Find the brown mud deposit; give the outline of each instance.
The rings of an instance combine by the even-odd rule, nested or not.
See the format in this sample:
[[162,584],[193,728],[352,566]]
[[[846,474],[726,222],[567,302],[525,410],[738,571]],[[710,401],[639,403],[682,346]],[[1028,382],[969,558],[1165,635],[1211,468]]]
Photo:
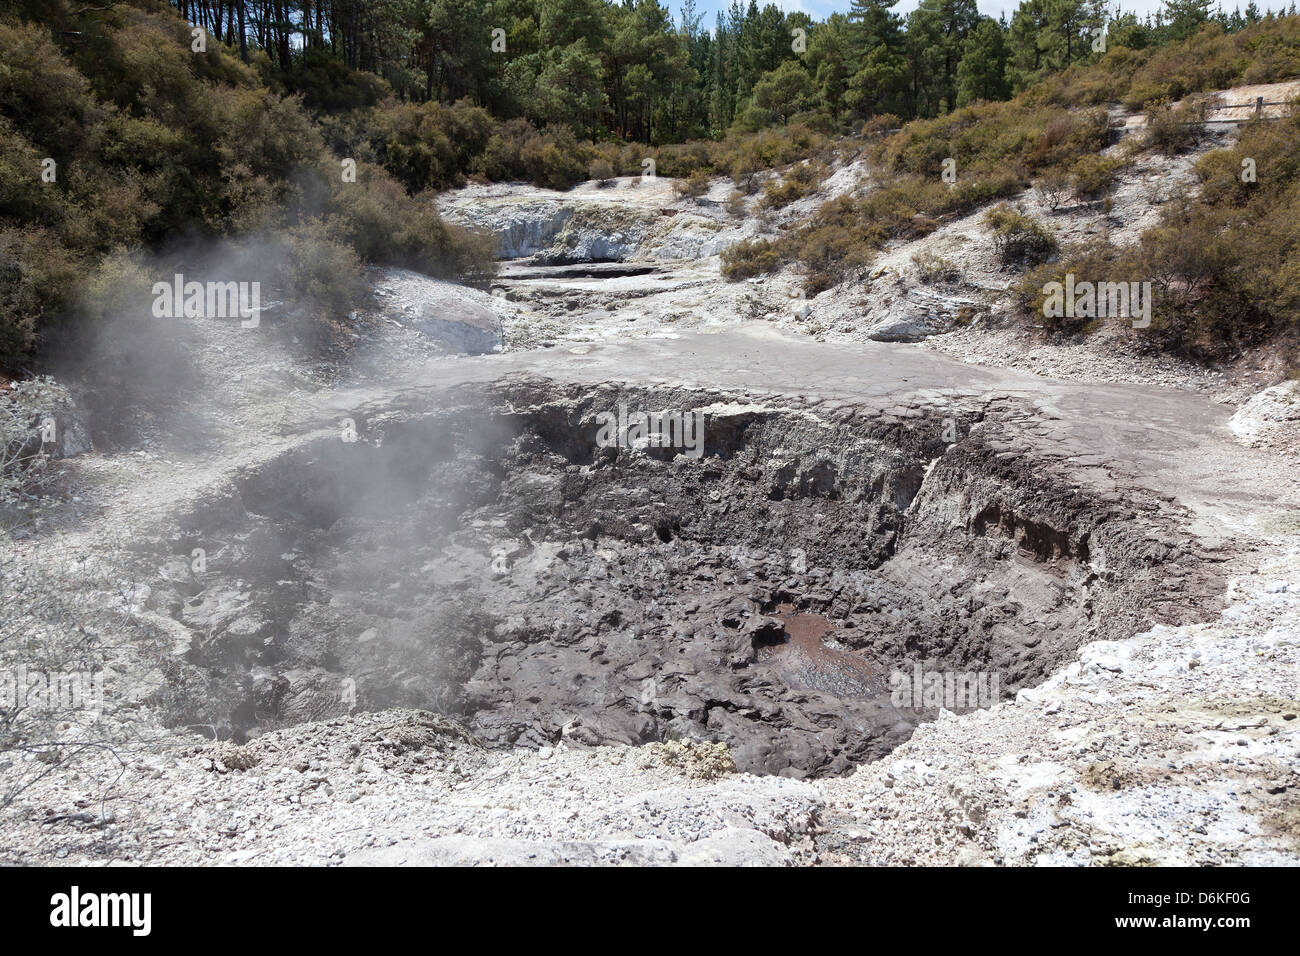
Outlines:
[[[243,740],[274,727],[361,710],[410,705],[458,716],[488,745],[635,744],[683,737],[727,742],[740,769],[798,777],[842,772],[892,750],[933,713],[892,706],[888,676],[922,661],[928,669],[997,672],[1004,695],[1038,683],[1070,659],[1082,643],[1212,613],[1222,589],[1214,566],[1175,509],[1137,489],[1090,491],[1070,480],[1065,464],[1013,449],[1023,407],[1014,401],[966,398],[882,412],[848,407],[816,412],[792,399],[761,406],[716,390],[596,388],[521,376],[501,384],[461,386],[360,417],[358,443],[325,432],[227,484],[226,493],[185,516],[179,536],[139,545],[149,562],[205,548],[207,571],[154,589],[149,607],[183,625],[191,639],[175,680],[193,691],[171,721]],[[632,409],[703,409],[706,422],[704,455],[697,459],[665,449],[598,448],[596,416],[623,401]]]
[[798,612],[792,603],[777,606],[774,616],[785,626],[780,642],[756,644],[757,659],[774,665],[792,687],[829,693],[841,698],[866,699],[888,691],[887,675],[883,676],[863,658],[828,644],[835,636],[834,626],[822,615]]

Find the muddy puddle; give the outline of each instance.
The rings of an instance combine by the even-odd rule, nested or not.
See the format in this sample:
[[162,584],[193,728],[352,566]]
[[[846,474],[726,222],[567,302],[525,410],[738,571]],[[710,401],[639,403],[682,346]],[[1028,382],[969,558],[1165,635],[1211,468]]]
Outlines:
[[785,631],[781,642],[762,643],[755,649],[758,659],[772,665],[793,687],[822,692],[849,699],[867,699],[885,691],[888,687],[887,676],[880,673],[879,669],[838,643],[835,626],[822,615],[798,611],[793,604],[786,603],[777,606],[772,615],[783,623]]

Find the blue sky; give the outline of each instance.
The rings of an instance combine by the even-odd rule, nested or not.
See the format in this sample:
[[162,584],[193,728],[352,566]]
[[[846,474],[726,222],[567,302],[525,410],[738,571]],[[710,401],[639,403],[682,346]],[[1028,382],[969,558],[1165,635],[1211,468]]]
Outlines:
[[[846,12],[850,5],[849,0],[759,0],[760,6],[772,1],[786,10],[802,10],[817,19],[822,19],[832,11]],[[978,6],[982,13],[999,18],[1004,12],[1009,16],[1019,4],[1019,0],[978,0]],[[1121,9],[1143,16],[1158,9],[1162,4],[1162,0],[1121,0]],[[696,0],[697,9],[705,13],[704,24],[710,28],[714,22],[716,11],[730,6],[731,0]],[[895,12],[903,14],[916,7],[918,0],[900,0],[894,8]],[[1223,9],[1230,11],[1238,6],[1244,8],[1248,0],[1222,0]],[[680,13],[680,0],[660,0],[661,4],[668,5],[675,19]],[[1255,0],[1260,9],[1279,8],[1278,0]]]

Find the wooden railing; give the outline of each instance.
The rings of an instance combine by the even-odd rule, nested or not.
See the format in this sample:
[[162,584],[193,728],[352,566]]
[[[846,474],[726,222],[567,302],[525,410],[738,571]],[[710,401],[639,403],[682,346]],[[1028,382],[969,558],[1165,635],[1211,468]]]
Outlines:
[[1283,106],[1288,105],[1288,101],[1265,101],[1263,97],[1258,96],[1254,103],[1236,104],[1209,104],[1206,108],[1206,113],[1225,110],[1254,109],[1254,117],[1211,119],[1207,117],[1206,122],[1248,122],[1251,118],[1262,119],[1274,119],[1278,117],[1264,117],[1263,112],[1264,106]]

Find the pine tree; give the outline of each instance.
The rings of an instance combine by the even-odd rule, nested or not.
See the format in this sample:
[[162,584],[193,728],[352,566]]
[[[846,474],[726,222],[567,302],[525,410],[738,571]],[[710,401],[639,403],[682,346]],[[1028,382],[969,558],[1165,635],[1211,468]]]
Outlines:
[[957,94],[956,105],[960,107],[975,100],[994,100],[1005,99],[1009,94],[1005,73],[1007,58],[1007,49],[1002,27],[995,21],[985,16],[965,40],[963,54],[957,69]]
[[1050,65],[1051,42],[1050,31],[1051,20],[1048,0],[1024,0],[1013,14],[1007,36],[1008,54],[1007,77],[1013,91],[1019,91],[1038,78]]
[[891,10],[898,0],[851,0],[848,18],[852,26],[853,48],[859,60],[881,45],[889,49],[897,49],[900,44],[900,20]]
[[1201,25],[1210,19],[1210,0],[1166,0],[1165,7],[1168,17],[1168,36],[1174,40],[1180,40],[1195,32]]

